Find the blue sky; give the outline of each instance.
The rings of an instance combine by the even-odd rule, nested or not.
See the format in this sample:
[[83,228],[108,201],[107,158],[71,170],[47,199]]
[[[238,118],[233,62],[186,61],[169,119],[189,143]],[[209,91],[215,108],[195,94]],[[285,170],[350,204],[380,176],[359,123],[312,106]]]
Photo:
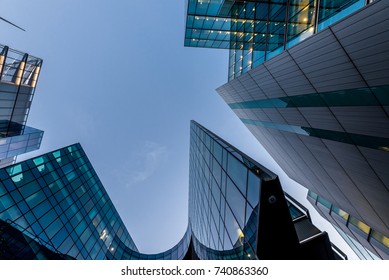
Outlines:
[[27,158],[77,142],[81,143],[139,249],[145,253],[156,253],[169,249],[178,242],[186,230],[187,222],[189,148],[189,121],[194,119],[281,176],[284,188],[292,194],[304,198],[307,192],[287,178],[235,115],[214,90],[227,81],[228,51],[222,50],[184,48],[185,0],[114,1],[80,0],[31,1],[23,0],[0,0],[1,16],[28,30],[23,32],[0,21],[0,43],[44,59],[43,66],[27,124],[45,131],[41,149],[19,159]]

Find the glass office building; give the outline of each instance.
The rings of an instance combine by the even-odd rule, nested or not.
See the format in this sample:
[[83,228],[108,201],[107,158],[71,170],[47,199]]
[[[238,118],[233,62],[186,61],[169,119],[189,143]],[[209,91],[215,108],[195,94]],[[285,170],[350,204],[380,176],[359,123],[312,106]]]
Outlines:
[[311,222],[307,210],[290,197],[285,195],[276,175],[219,137],[192,120],[191,125],[189,199],[189,219],[192,230],[193,242],[196,254],[202,259],[315,259],[319,258],[329,259],[334,258],[327,234],[318,230]]
[[[119,249],[116,245],[119,241],[131,250],[138,251],[133,241],[84,152],[78,143],[41,156],[4,168],[0,170],[0,219],[14,227],[25,235],[55,252],[77,259],[104,259],[113,254]],[[14,252],[17,259],[19,252]]]
[[233,79],[309,37],[373,1],[359,0],[251,0],[247,1],[239,0],[187,0],[187,15],[185,39],[185,46],[230,49],[229,62],[229,80]]
[[80,145],[75,144],[5,168],[0,169],[0,247],[3,253],[0,258],[11,259],[154,259],[324,259],[337,258],[325,232],[320,232],[310,221],[308,212],[290,197],[286,198],[276,175],[272,173],[197,123],[192,121],[191,125],[189,201],[189,222],[187,230],[182,239],[173,248],[158,254],[144,254],[139,252],[92,166]]
[[29,55],[25,53],[14,50],[6,46],[0,45],[0,168],[13,163],[17,155],[39,149],[43,135],[43,131],[26,126],[26,123],[35,91],[42,63],[41,59]]
[[[389,71],[389,32],[388,28],[389,2],[384,0],[369,1],[345,0],[312,1],[307,0],[247,1],[194,1],[188,1],[188,9],[185,45],[195,47],[230,48],[229,82],[217,89],[218,93],[287,174],[291,178],[364,224],[385,238],[389,237],[389,153],[388,83]],[[388,248],[387,242],[380,242],[384,247]]]

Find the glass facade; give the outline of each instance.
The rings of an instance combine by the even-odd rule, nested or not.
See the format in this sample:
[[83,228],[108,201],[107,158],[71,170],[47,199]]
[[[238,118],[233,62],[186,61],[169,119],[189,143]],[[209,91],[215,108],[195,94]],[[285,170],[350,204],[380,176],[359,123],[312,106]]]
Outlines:
[[114,238],[112,246],[118,248],[114,251],[109,251],[106,257],[107,259],[116,260],[174,260],[191,259],[191,255],[188,253],[190,250],[191,235],[191,231],[190,227],[188,227],[183,237],[177,244],[167,251],[155,254],[145,254],[131,248],[127,246],[118,238]]
[[[214,134],[192,120],[191,124],[190,145],[189,209],[189,219],[192,230],[193,245],[197,255],[202,259],[265,259],[269,257],[267,253],[272,250],[277,251],[280,239],[284,240],[279,252],[270,258],[275,259],[282,258],[286,259],[296,258],[300,249],[298,244],[308,236],[313,236],[309,233],[304,238],[298,233],[299,221],[310,219],[292,200],[290,196],[284,194],[278,181],[277,176]],[[311,226],[314,234],[321,233],[317,229]],[[273,245],[272,249],[265,247],[266,242]],[[294,255],[285,255],[288,250],[292,251]],[[273,207],[275,203],[279,203],[278,207]],[[278,239],[273,243],[272,237]],[[303,253],[302,258],[307,258]]]
[[256,238],[261,177],[257,174],[264,172],[246,158],[242,157],[235,149],[219,139],[208,133],[204,129],[192,122],[191,127],[190,164],[190,194],[189,215],[193,233],[200,245],[196,246],[197,251],[203,252],[203,257],[222,251],[221,257],[240,259],[247,258],[256,258]]
[[[192,121],[191,126],[189,202],[189,222],[187,230],[183,237],[173,248],[159,254],[143,254],[138,250],[80,144],[76,144],[0,169],[0,246],[5,253],[0,258],[13,259],[90,259],[129,260],[134,259],[155,260],[178,259],[245,259],[304,258],[299,249],[299,241],[295,228],[297,221],[307,216],[291,199],[286,200],[276,175],[272,173],[200,125]],[[293,253],[288,255],[283,252],[288,250]]]
[[191,238],[190,226],[181,240],[173,248],[158,254],[144,254],[139,252],[82,148],[79,144],[75,144],[0,170],[0,247],[4,247],[5,255],[0,255],[0,258],[13,259],[23,258],[32,259],[141,259],[147,260],[164,259],[183,259],[188,251]]
[[11,224],[24,233],[35,237],[47,247],[53,250],[77,259],[104,259],[113,254],[119,249],[114,240],[120,240],[124,245],[132,250],[137,251],[136,247],[99,179],[84,152],[78,143],[0,170],[0,219]]
[[343,238],[350,246],[360,259],[387,259],[389,256],[389,238],[378,232],[363,222],[341,209],[337,207],[330,202],[309,190],[308,195],[309,200],[316,206],[320,208],[318,211],[326,213],[325,218],[330,222]]
[[[290,178],[316,193],[339,210],[339,215],[353,217],[348,220],[349,225],[368,237],[368,227],[385,236],[389,236],[389,194],[388,190],[389,150],[388,94],[389,60],[389,32],[387,26],[389,11],[389,2],[384,0],[368,1],[300,1],[302,3],[313,3],[312,9],[306,9],[316,15],[314,29],[316,34],[289,48],[286,43],[284,51],[240,76],[219,87],[217,91],[237,116],[253,134]],[[287,6],[288,12],[296,14],[299,7]],[[287,43],[290,32],[284,36]],[[364,226],[357,221],[362,221],[369,226]],[[289,23],[289,28],[293,27],[293,23]],[[298,1],[287,1],[294,4]]]
[[24,53],[11,49],[6,46],[0,45],[0,98],[1,102],[0,113],[0,120],[6,120],[24,125],[26,122],[29,111],[39,76],[42,64],[42,60]]
[[26,260],[47,260],[54,259],[59,260],[74,259],[70,257],[52,249],[49,245],[45,243],[37,237],[29,234],[21,229],[19,230],[16,225],[5,222],[0,219],[0,259],[11,260],[17,260],[21,259]]
[[258,0],[251,1],[234,0],[187,0],[187,15],[185,39],[185,46],[230,49],[229,62],[229,80],[233,79],[298,43],[315,33],[320,31],[348,15],[361,8],[370,1],[362,0]]
[[35,150],[39,149],[42,139],[43,135],[43,131],[30,127],[24,125],[20,125],[15,123],[10,123],[7,121],[0,121],[0,168],[8,165],[7,159],[12,159],[12,161],[15,156]]
[[42,131],[26,126],[27,119],[34,94],[42,63],[41,59],[29,55],[9,48],[0,44],[0,167],[14,163],[15,156],[34,150],[39,149],[41,140],[43,135]]

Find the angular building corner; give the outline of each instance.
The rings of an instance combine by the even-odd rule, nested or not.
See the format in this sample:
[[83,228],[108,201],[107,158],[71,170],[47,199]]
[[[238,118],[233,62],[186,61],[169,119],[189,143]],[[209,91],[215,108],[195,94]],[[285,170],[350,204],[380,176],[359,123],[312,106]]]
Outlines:
[[43,135],[43,131],[27,126],[26,123],[34,95],[42,64],[42,60],[24,53],[12,49],[7,46],[0,45],[0,167],[4,167],[15,162],[16,156],[28,152],[39,149]]
[[202,126],[191,121],[189,221],[188,229],[177,245],[163,253],[155,254],[142,254],[137,248],[80,144],[73,145],[0,169],[0,259],[6,259],[151,259],[332,259],[345,257],[338,253],[331,244],[326,233],[320,231],[311,223],[307,210],[283,192],[277,176]]
[[316,205],[330,205],[323,216],[336,226],[332,217],[340,213],[347,230],[353,230],[355,243],[364,244],[380,258],[389,259],[389,120],[388,116],[389,70],[389,2],[384,0],[369,1],[361,0],[351,0],[235,1],[210,1],[188,0],[188,9],[185,40],[185,46],[230,49],[229,82],[217,89],[218,93],[275,160],[289,177],[309,189],[315,198],[310,200]]
[[276,175],[231,145],[196,122],[192,121],[191,126],[190,156],[189,217],[195,251],[201,259],[328,259],[341,258],[331,244],[326,233],[319,230],[311,223],[308,211],[300,204],[284,192]]

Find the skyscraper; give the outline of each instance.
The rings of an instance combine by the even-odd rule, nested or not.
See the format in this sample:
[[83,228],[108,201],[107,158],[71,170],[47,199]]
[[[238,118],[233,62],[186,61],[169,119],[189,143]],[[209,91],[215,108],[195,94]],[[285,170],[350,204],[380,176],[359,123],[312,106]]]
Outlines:
[[189,201],[189,217],[194,247],[196,252],[201,259],[301,259],[334,258],[327,234],[319,231],[316,227],[311,224],[307,210],[303,208],[288,196],[284,194],[277,176],[231,145],[196,122],[192,121],[191,126]]
[[17,155],[39,149],[43,135],[43,131],[30,127],[26,126],[27,119],[37,83],[42,63],[41,59],[29,55],[9,48],[9,47],[0,45],[0,168],[13,163]]
[[318,230],[310,221],[308,212],[290,197],[286,197],[276,175],[272,173],[197,123],[191,122],[189,221],[188,229],[177,245],[163,253],[155,254],[144,254],[139,252],[131,237],[83,150],[78,143],[5,168],[0,169],[0,246],[1,258],[16,259],[20,258],[65,259],[242,259],[329,259],[336,258],[326,233]]
[[388,93],[389,57],[388,1],[364,1],[351,0],[307,1],[303,0],[287,1],[203,1],[189,0],[185,46],[227,48],[230,52],[229,82],[217,89],[219,94],[276,161],[289,177],[303,185],[334,206],[348,213],[367,234],[366,240],[376,242],[375,237],[381,236],[379,243],[388,249],[389,223],[389,179],[388,175],[389,165],[388,149],[389,145]]
[[[51,250],[78,259],[105,259],[110,254],[115,254],[118,249],[114,244],[119,241],[132,250],[137,251],[136,247],[84,152],[78,143],[41,156],[7,167],[0,170],[0,219],[30,238]],[[14,247],[7,245],[17,242],[6,238],[2,243],[3,250]],[[20,251],[11,251],[15,258],[19,258]]]

